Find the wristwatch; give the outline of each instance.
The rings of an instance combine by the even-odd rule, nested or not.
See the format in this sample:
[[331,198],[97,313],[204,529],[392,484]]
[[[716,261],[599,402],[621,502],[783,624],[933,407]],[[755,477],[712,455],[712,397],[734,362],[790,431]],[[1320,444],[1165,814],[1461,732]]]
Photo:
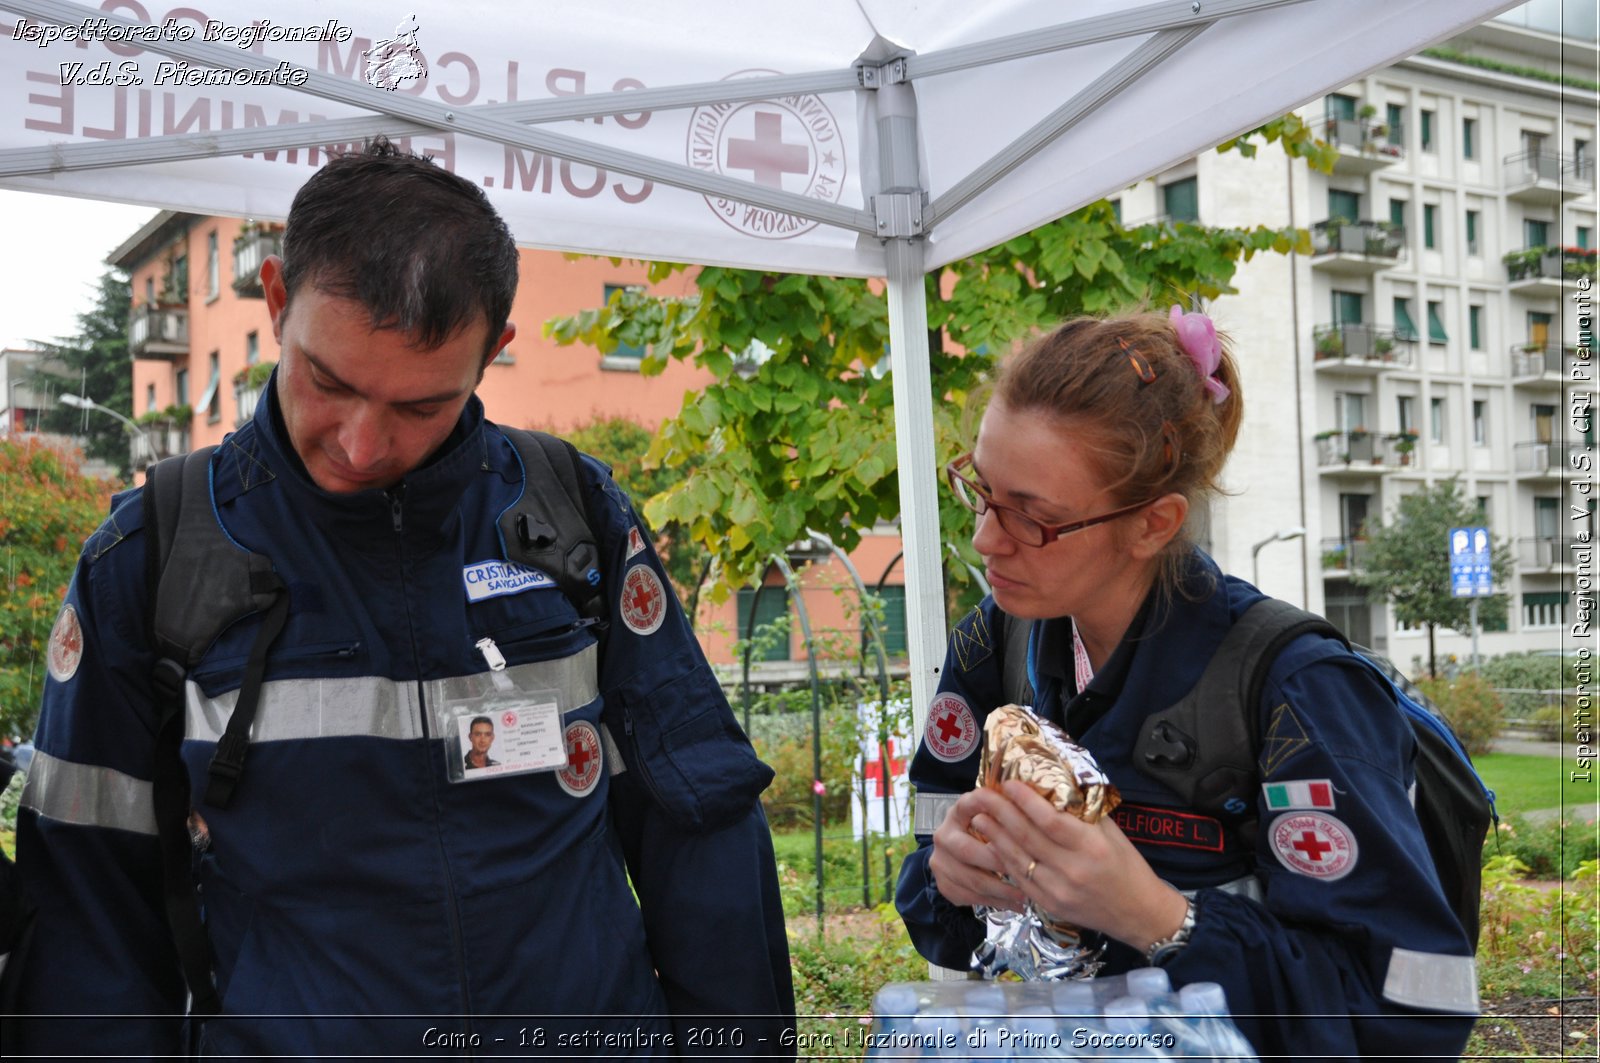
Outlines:
[[1147,963],[1152,966],[1160,966],[1188,945],[1195,923],[1195,908],[1193,900],[1186,897],[1186,911],[1180,926],[1172,935],[1151,944],[1146,953]]

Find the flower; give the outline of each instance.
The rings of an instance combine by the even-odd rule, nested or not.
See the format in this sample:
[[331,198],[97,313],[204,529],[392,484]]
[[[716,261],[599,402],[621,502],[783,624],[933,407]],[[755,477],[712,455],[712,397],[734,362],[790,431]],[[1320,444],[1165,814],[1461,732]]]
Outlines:
[[826,785],[819,779],[813,781],[813,792],[818,796],[822,796],[826,794]]
[[1214,403],[1221,403],[1228,397],[1230,389],[1214,376],[1221,363],[1222,345],[1216,334],[1215,325],[1207,315],[1200,313],[1184,313],[1180,306],[1173,304],[1169,316],[1170,323],[1177,335],[1180,346],[1197,368]]

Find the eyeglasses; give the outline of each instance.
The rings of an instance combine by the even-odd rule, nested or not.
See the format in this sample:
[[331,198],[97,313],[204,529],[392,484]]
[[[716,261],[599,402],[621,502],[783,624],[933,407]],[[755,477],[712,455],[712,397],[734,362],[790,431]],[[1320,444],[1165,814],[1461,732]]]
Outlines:
[[946,465],[946,476],[956,496],[968,508],[980,516],[993,511],[1004,531],[1021,544],[1033,547],[1042,547],[1064,536],[1128,515],[1150,505],[1151,499],[1087,519],[1054,526],[1044,524],[1014,508],[997,503],[987,491],[974,481],[962,475],[962,470],[972,467],[973,455],[969,453]]

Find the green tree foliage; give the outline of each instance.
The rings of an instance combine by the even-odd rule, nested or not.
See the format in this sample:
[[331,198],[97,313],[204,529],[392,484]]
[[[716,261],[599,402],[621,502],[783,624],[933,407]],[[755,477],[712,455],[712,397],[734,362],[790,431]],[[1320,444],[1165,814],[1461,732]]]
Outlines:
[[[615,480],[638,504],[667,490],[690,474],[698,463],[693,457],[676,467],[647,463],[645,457],[655,436],[647,429],[622,417],[598,416],[590,422],[559,434],[583,452],[590,454],[611,466]],[[651,528],[656,532],[656,547],[680,600],[691,619],[696,615],[699,592],[710,558],[709,553],[689,536],[684,526],[675,520]]]
[[106,481],[80,476],[76,459],[35,441],[0,440],[0,579],[0,736],[31,735],[46,674],[46,642],[73,572],[80,545],[104,518],[112,488]]
[[[887,309],[880,287],[864,280],[768,273],[708,267],[697,273],[697,294],[687,299],[661,298],[642,291],[617,291],[605,307],[547,323],[545,332],[563,343],[586,343],[606,352],[620,343],[651,346],[642,369],[659,373],[670,359],[691,360],[716,378],[661,427],[646,461],[675,468],[697,457],[702,466],[647,501],[644,512],[656,525],[679,524],[713,555],[718,600],[763,572],[768,558],[817,527],[848,552],[878,520],[893,520],[899,513]],[[926,278],[938,461],[948,461],[964,446],[963,411],[999,354],[1029,335],[1075,315],[1214,297],[1225,293],[1239,263],[1262,251],[1307,250],[1307,235],[1298,229],[1215,229],[1173,222],[1124,227],[1104,199]],[[970,528],[969,514],[941,492],[942,524],[961,550],[971,551],[959,529]],[[653,283],[689,266],[654,262],[648,269]]]
[[[107,270],[100,278],[93,306],[78,316],[78,335],[53,342],[34,342],[49,355],[52,370],[36,372],[30,384],[38,390],[54,393],[65,391],[83,395],[126,416],[132,417],[132,381],[127,341],[128,320],[131,307],[131,292],[127,279],[117,270]],[[87,437],[87,454],[117,467],[125,479],[130,473],[130,450],[127,426],[110,415],[58,405],[43,418],[44,430]]]
[[[1474,501],[1463,495],[1455,477],[1404,496],[1387,524],[1370,518],[1366,527],[1368,543],[1364,568],[1355,572],[1355,581],[1379,592],[1393,604],[1398,621],[1413,626],[1428,625],[1430,640],[1430,673],[1437,674],[1432,647],[1434,628],[1441,625],[1463,631],[1470,630],[1470,599],[1451,596],[1448,536],[1451,528],[1482,525],[1483,520]],[[1511,556],[1509,545],[1491,536],[1491,571],[1495,584],[1503,584],[1510,574]],[[1479,623],[1488,626],[1505,620],[1507,605],[1505,594],[1479,598]]]

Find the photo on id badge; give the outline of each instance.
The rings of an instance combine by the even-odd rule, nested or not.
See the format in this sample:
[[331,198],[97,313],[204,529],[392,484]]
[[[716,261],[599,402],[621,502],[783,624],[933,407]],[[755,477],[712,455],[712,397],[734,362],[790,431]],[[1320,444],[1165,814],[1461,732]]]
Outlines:
[[550,770],[565,764],[565,748],[561,741],[557,708],[553,698],[546,704],[527,702],[515,705],[501,705],[492,709],[479,706],[466,712],[459,708],[453,719],[458,741],[458,756],[451,768],[451,776],[459,781],[470,781],[502,775]]

